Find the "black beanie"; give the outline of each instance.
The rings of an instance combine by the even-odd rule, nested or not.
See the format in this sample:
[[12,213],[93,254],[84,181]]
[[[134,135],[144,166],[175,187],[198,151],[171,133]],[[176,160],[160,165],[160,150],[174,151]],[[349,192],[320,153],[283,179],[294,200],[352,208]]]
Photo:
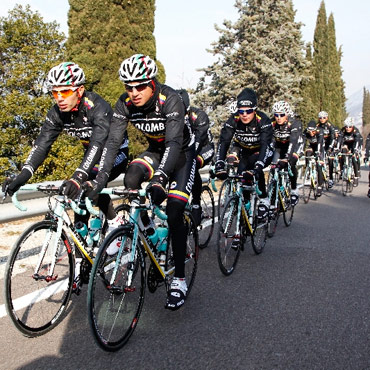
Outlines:
[[237,106],[240,107],[248,107],[253,108],[257,107],[257,97],[255,91],[249,88],[245,88],[237,97]]

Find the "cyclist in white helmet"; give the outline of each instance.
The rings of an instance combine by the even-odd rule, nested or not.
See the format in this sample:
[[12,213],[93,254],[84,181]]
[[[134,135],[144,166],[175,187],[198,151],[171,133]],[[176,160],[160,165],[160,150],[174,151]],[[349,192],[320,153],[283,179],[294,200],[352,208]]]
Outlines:
[[[19,175],[14,178],[8,178],[3,185],[3,191],[10,195],[15,192],[31,178],[33,174],[46,158],[52,145],[62,131],[73,137],[79,138],[85,150],[83,159],[71,178],[63,183],[61,190],[65,195],[72,199],[76,197],[83,182],[96,176],[97,172],[97,165],[109,132],[113,111],[111,107],[104,99],[94,92],[85,91],[85,75],[83,69],[73,62],[64,62],[50,69],[47,78],[48,87],[56,103],[48,112],[40,133]],[[114,179],[125,170],[127,164],[128,148],[127,136],[121,140],[120,147],[110,180]],[[113,221],[116,216],[109,196],[99,196],[98,204],[106,215],[108,219]],[[75,221],[87,221],[87,217],[75,215]]]
[[[157,68],[153,59],[143,54],[136,54],[122,61],[119,71],[119,78],[123,81],[126,92],[121,95],[116,104],[110,132],[99,167],[99,174],[94,182],[87,184],[90,188],[89,197],[92,197],[104,187],[112,167],[116,152],[130,122],[147,138],[148,148],[137,158],[132,161],[128,167],[125,177],[125,186],[129,189],[138,189],[144,181],[150,181],[147,190],[151,195],[153,203],[159,205],[167,198],[167,207],[168,223],[174,248],[175,268],[174,277],[167,295],[166,308],[173,310],[180,308],[185,302],[187,291],[185,276],[186,228],[183,219],[183,213],[193,186],[193,178],[196,168],[194,139],[189,122],[185,122],[185,112],[184,105],[178,93],[169,86],[159,83],[156,78]],[[149,223],[149,219],[143,215],[142,219],[144,224]]]
[[294,114],[288,102],[284,101],[280,101],[273,103],[272,112],[274,116],[272,120],[274,143],[275,150],[272,162],[280,166],[284,166],[289,161],[293,175],[290,179],[292,187],[291,196],[292,205],[295,206],[299,200],[299,195],[297,187],[297,173],[296,164],[299,157],[299,152],[301,148],[303,140],[302,137],[302,123],[298,120],[294,118]]
[[320,111],[318,114],[318,121],[317,126],[322,132],[324,140],[324,147],[325,153],[328,158],[329,170],[329,180],[328,184],[329,188],[332,188],[334,183],[333,180],[333,169],[334,159],[333,150],[335,143],[335,129],[333,124],[329,122],[329,114],[325,111]]

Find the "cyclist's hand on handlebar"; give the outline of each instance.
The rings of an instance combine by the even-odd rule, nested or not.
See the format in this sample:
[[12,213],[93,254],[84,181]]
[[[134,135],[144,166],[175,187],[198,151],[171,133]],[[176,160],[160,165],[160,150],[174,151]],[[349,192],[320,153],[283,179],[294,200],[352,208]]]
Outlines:
[[11,196],[22,186],[30,179],[32,175],[30,171],[27,169],[22,169],[22,170],[19,175],[15,176],[14,175],[9,177],[5,179],[4,183],[2,185],[2,190],[5,196],[6,193],[10,196]]
[[288,160],[286,159],[281,159],[278,161],[278,165],[277,165],[279,169],[282,169],[287,167],[288,165]]
[[87,181],[87,174],[81,171],[77,170],[76,170],[71,179],[67,180],[65,180],[62,184],[60,188],[60,192],[61,194],[66,196],[71,199],[75,199],[80,190],[82,184],[86,179]]
[[220,179],[221,180],[225,180],[227,177],[227,173],[225,167],[225,162],[221,160],[220,160],[216,162],[215,167],[215,171],[216,177]]
[[147,193],[150,196],[152,203],[159,206],[167,197],[166,185],[167,183],[167,178],[164,174],[158,173],[156,173],[151,180],[148,185],[146,189]]
[[105,173],[101,172],[100,171],[94,180],[90,180],[83,183],[82,188],[85,192],[85,196],[95,203],[97,201],[98,195],[105,186],[108,180],[108,175]]
[[253,180],[255,177],[256,179],[256,174],[254,170],[246,170],[248,171],[243,171],[242,174],[244,180],[248,182],[254,181]]

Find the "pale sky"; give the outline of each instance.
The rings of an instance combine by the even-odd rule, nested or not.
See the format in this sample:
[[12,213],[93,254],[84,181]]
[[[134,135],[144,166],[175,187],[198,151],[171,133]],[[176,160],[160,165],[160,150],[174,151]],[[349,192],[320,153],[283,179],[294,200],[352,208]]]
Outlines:
[[[174,88],[185,87],[195,87],[201,75],[196,69],[208,66],[214,61],[213,56],[205,50],[210,47],[211,42],[218,40],[219,33],[214,29],[214,24],[221,26],[224,19],[235,21],[237,17],[237,12],[233,5],[235,0],[189,0],[185,1],[171,0],[156,0],[155,34],[157,46],[157,57],[165,66],[167,78],[166,83]],[[370,83],[369,67],[370,63],[370,0],[353,0],[349,2],[342,0],[325,0],[327,15],[333,12],[336,27],[337,47],[342,46],[343,55],[342,59],[343,77],[346,84],[346,92],[347,98]],[[67,20],[68,0],[13,0],[1,0],[0,16],[6,16],[9,10],[13,8],[16,3],[23,5],[30,4],[32,10],[37,10],[47,22],[55,20],[60,24],[62,32],[68,33]],[[321,0],[293,0],[296,12],[296,20],[305,24],[301,29],[304,42],[312,41],[317,15]]]

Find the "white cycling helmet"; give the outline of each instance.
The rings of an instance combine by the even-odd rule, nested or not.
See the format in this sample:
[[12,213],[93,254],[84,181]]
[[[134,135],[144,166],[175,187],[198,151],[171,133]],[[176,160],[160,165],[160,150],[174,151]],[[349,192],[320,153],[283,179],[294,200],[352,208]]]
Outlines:
[[318,117],[319,119],[322,118],[326,118],[328,117],[328,113],[325,111],[321,111],[318,113]]
[[47,81],[50,89],[54,86],[71,86],[69,87],[78,86],[84,84],[85,80],[85,75],[82,69],[76,64],[72,62],[63,62],[56,66],[51,69],[48,74]]
[[125,83],[136,81],[145,81],[153,79],[157,74],[157,67],[155,62],[148,56],[141,54],[136,54],[122,61],[119,71],[119,78]]
[[347,127],[353,127],[354,125],[354,121],[353,117],[347,117],[344,122],[344,126]]
[[272,110],[273,114],[278,113],[284,113],[290,116],[294,116],[294,113],[291,108],[288,102],[284,101],[279,101],[273,104]]

